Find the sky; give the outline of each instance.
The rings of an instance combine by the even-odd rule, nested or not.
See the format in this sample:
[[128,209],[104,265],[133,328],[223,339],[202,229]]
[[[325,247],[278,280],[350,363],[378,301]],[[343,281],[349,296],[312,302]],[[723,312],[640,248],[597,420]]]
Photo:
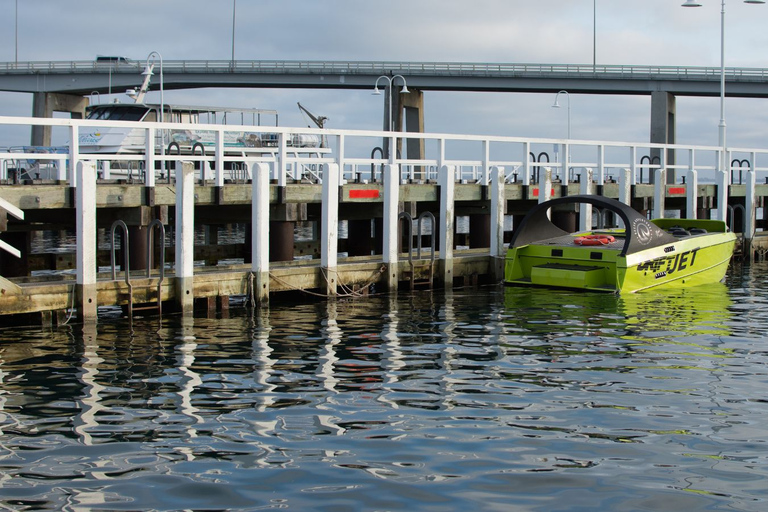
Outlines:
[[[395,0],[372,2],[365,0],[138,0],[127,2],[84,0],[0,0],[0,62],[91,60],[98,55],[119,55],[142,61],[154,50],[166,60],[230,60],[233,49],[236,60],[402,61],[571,64],[609,64],[720,67],[720,0],[702,0],[700,8],[682,8],[683,0]],[[426,132],[562,138],[567,134],[567,109],[553,109],[553,94],[427,92],[424,97]],[[297,108],[297,101],[316,114],[328,117],[327,127],[343,129],[380,129],[384,115],[383,98],[365,91],[294,89],[199,89],[165,92],[165,102],[279,110],[281,126],[307,126],[310,122]],[[574,139],[648,142],[650,131],[650,97],[570,94],[571,134]],[[726,66],[768,68],[768,5],[751,5],[734,0],[726,4]],[[725,104],[729,146],[768,148],[768,100],[728,98]],[[677,98],[677,143],[717,145],[719,98]],[[31,95],[0,92],[0,115],[25,116],[31,114]],[[160,102],[156,87],[146,101]]]

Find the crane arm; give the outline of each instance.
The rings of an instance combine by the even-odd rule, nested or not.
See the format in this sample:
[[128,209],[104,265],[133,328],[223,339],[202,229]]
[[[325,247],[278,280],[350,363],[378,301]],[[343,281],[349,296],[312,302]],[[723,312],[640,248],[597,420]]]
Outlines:
[[325,116],[316,116],[309,111],[299,103],[297,102],[299,109],[307,115],[319,128],[323,129],[325,122],[328,118]]

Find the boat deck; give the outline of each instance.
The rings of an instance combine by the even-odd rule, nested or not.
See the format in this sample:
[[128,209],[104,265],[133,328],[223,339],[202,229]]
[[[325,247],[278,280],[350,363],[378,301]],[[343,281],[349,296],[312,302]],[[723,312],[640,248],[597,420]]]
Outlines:
[[536,242],[535,245],[559,247],[591,247],[603,249],[615,250],[619,251],[623,249],[625,242],[625,238],[617,236],[613,234],[615,241],[605,245],[591,246],[579,246],[574,243],[574,239],[578,237],[573,234],[569,234],[543,240]]

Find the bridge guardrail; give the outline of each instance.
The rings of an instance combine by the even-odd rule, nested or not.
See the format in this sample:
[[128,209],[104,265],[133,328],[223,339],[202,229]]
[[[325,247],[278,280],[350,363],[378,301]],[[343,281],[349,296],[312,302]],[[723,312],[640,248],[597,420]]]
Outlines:
[[[516,76],[587,75],[593,78],[609,79],[618,76],[625,79],[643,79],[655,76],[660,76],[682,80],[715,80],[720,78],[720,67],[682,66],[613,65],[521,63],[421,62],[373,61],[342,61],[212,60],[168,60],[163,62],[163,72],[167,74],[178,73],[200,73],[223,72],[246,73],[289,73],[320,71],[328,73],[355,74],[383,74],[391,72],[425,75],[464,73],[481,76]],[[111,61],[41,61],[0,63],[0,74],[55,73],[134,73],[144,68],[145,60]],[[743,68],[731,67],[725,69],[726,77],[734,81],[768,80],[768,68]]]

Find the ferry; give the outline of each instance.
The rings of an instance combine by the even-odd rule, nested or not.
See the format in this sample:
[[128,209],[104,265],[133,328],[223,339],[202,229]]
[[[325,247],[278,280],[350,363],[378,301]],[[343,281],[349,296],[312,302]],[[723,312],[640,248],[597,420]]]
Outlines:
[[[160,120],[160,111],[163,111],[163,122],[200,125],[199,129],[184,129],[158,130],[155,143],[156,148],[164,148],[169,153],[189,154],[212,149],[215,144],[215,131],[205,129],[205,124],[228,124],[232,118],[238,118],[241,125],[261,126],[261,116],[274,116],[277,127],[277,112],[273,110],[257,109],[242,109],[219,107],[137,103],[112,103],[88,106],[86,110],[86,119],[108,121],[156,122]],[[130,128],[122,127],[96,127],[89,129],[83,128],[79,136],[79,148],[82,153],[109,154],[142,154],[146,148],[146,130],[139,126]],[[247,131],[225,131],[224,150],[231,153],[264,153],[258,148],[278,148],[278,134],[269,132],[267,127],[263,132]],[[308,134],[295,134],[287,142],[287,147],[310,149],[320,147],[320,137]]]
[[[505,259],[504,283],[510,285],[525,285],[620,293],[632,293],[651,289],[700,285],[723,281],[735,248],[736,235],[729,231],[724,221],[692,219],[648,219],[627,205],[607,197],[588,195],[576,195],[549,200],[537,205],[523,219],[514,234]],[[554,225],[551,220],[551,210],[574,205],[591,205],[605,212],[613,212],[621,221],[623,227],[591,230],[569,233]]]
[[[205,130],[205,124],[228,124],[233,121],[244,126],[261,126],[262,116],[274,116],[274,125],[278,126],[278,114],[275,110],[157,104],[144,103],[149,88],[154,66],[152,65],[142,73],[145,77],[139,89],[129,89],[125,93],[135,101],[131,103],[111,103],[87,106],[85,119],[103,121],[162,122],[200,125],[200,129],[157,130],[155,145],[161,152],[182,154],[205,153],[207,148],[213,148],[215,144],[215,131]],[[78,141],[80,152],[88,154],[142,154],[146,149],[146,131],[138,127],[97,127],[81,130]],[[259,148],[277,148],[279,135],[265,131],[229,131],[225,132],[224,149],[233,156],[249,154],[264,154]],[[316,148],[320,146],[320,138],[314,135],[295,134],[286,144],[293,148]]]

